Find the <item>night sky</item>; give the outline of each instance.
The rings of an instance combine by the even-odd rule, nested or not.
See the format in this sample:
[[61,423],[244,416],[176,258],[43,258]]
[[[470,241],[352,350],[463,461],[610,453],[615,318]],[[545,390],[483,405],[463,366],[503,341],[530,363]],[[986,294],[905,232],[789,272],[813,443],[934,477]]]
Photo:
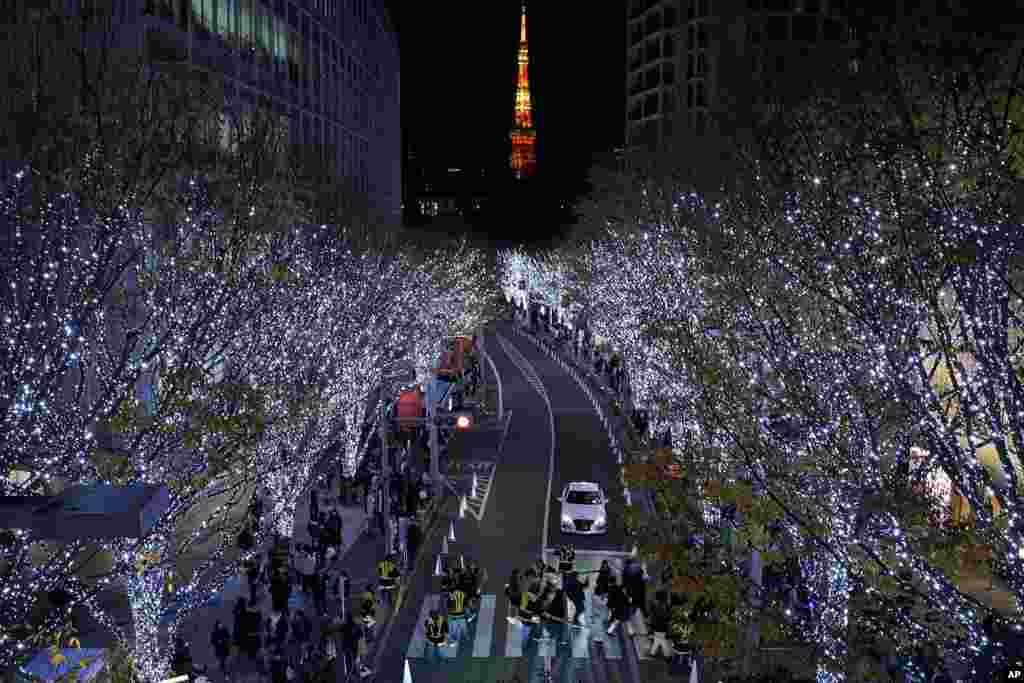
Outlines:
[[[500,173],[508,167],[508,133],[512,123],[521,0],[451,0],[431,3],[406,0],[385,0],[400,36],[403,137],[426,162],[443,166],[479,166]],[[527,26],[534,119],[538,137],[538,175],[533,185],[549,197],[570,200],[585,190],[586,173],[594,156],[621,145],[624,133],[625,17],[624,0],[609,0],[586,4],[534,0],[527,3]],[[494,227],[495,235],[508,228]]]

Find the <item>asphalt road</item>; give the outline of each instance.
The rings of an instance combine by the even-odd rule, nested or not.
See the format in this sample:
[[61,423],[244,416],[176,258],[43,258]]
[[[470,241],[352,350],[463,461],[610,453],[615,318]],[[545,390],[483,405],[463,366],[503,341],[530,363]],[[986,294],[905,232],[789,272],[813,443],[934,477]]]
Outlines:
[[[523,639],[520,627],[509,624],[503,588],[513,568],[525,569],[539,558],[543,547],[561,542],[558,501],[551,500],[548,539],[542,539],[550,457],[550,429],[546,406],[493,336],[486,344],[502,378],[505,409],[513,411],[507,437],[495,468],[483,517],[458,519],[451,504],[456,541],[449,544],[451,551],[476,560],[489,574],[482,591],[494,607],[469,625],[467,638],[439,658],[423,645],[421,625],[439,591],[439,578],[432,576],[441,534],[428,540],[428,561],[420,564],[387,641],[385,654],[378,666],[378,681],[402,683],[407,661],[414,683],[488,683],[541,681],[545,661],[550,662],[553,683],[597,683],[622,681],[621,642],[617,636],[597,645],[589,630],[577,630],[571,645],[545,644]],[[504,336],[534,364],[552,400],[556,419],[556,452],[552,496],[556,496],[567,478],[592,480],[606,485],[617,471],[604,434],[584,394],[561,369],[527,342],[506,329]],[[621,522],[612,524],[605,537],[573,537],[577,549],[622,549]],[[493,449],[481,449],[480,460],[494,460]],[[580,569],[588,569],[594,558],[580,559]],[[599,638],[603,632],[599,625],[593,631]],[[472,454],[459,454],[459,459],[472,458]]]
[[[574,481],[597,482],[606,493],[617,488],[620,469],[612,452],[607,434],[586,395],[560,365],[531,342],[512,332],[510,325],[502,332],[530,362],[541,376],[553,408],[556,439],[556,454],[551,497],[556,498],[567,483]],[[555,548],[565,543],[572,543],[578,551],[617,552],[629,550],[622,518],[610,513],[607,533],[593,536],[563,533],[560,528],[560,503],[552,499],[548,522],[549,530],[547,544],[549,548]]]

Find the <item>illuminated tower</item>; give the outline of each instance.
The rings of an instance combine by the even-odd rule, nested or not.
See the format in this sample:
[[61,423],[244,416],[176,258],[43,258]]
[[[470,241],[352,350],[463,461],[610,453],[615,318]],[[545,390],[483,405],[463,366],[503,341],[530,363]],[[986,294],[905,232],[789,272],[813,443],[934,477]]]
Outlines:
[[517,60],[518,66],[514,118],[514,124],[510,133],[512,148],[510,161],[512,170],[517,179],[527,178],[533,174],[536,164],[535,146],[536,134],[532,122],[531,101],[528,74],[528,50],[526,34],[526,9],[524,0],[522,8],[520,41]]

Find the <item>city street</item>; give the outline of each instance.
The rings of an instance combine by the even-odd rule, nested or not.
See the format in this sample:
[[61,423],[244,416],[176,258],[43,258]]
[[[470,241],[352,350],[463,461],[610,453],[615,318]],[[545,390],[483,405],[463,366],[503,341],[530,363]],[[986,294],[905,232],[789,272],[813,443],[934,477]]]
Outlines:
[[[423,623],[440,598],[439,578],[432,576],[437,549],[421,562],[378,664],[380,680],[401,682],[406,658],[415,683],[448,681],[490,683],[508,680],[541,681],[547,661],[554,681],[624,681],[622,640],[618,631],[611,637],[603,633],[603,615],[594,611],[588,592],[588,622],[597,626],[574,630],[570,645],[524,640],[521,626],[508,622],[508,602],[502,590],[513,568],[524,570],[538,559],[541,550],[572,541],[578,547],[577,566],[580,571],[597,570],[603,557],[611,557],[618,567],[624,539],[620,520],[610,520],[609,532],[601,536],[565,536],[558,529],[559,504],[555,499],[566,480],[596,481],[605,489],[618,470],[600,425],[585,395],[561,368],[507,328],[499,327],[505,337],[536,369],[550,397],[555,417],[556,443],[553,474],[550,470],[550,423],[546,406],[493,334],[487,337],[487,347],[502,377],[505,408],[513,413],[507,437],[489,482],[488,499],[479,523],[471,514],[454,521],[456,540],[448,549],[478,562],[487,572],[479,618],[469,624],[467,638],[437,655],[424,639]],[[549,473],[552,477],[546,539],[544,518]],[[488,451],[480,459],[485,462],[495,457]]]

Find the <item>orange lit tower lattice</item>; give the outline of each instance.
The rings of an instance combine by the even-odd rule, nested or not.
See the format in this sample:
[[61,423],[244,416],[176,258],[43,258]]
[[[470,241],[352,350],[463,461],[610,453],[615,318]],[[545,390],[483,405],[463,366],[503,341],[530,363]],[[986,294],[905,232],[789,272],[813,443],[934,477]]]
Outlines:
[[524,2],[522,6],[520,40],[517,60],[518,64],[514,118],[514,124],[510,133],[511,143],[511,168],[516,178],[521,179],[531,176],[535,170],[536,162],[535,146],[536,133],[533,127],[528,72],[528,50],[526,34],[526,7]]

